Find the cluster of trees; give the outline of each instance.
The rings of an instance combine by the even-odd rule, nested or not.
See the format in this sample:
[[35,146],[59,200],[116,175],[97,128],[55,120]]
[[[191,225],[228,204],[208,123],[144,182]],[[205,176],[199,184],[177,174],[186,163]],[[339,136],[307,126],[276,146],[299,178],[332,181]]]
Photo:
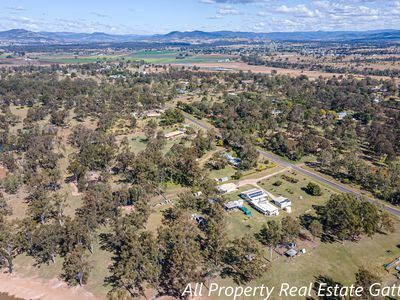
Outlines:
[[360,185],[365,189],[370,191],[379,197],[393,204],[398,205],[400,202],[400,163],[395,161],[390,162],[384,167],[377,168],[370,165],[363,160],[354,156],[354,154],[350,153],[339,154],[339,153],[332,151],[323,151],[318,154],[318,167],[321,171],[329,174],[345,182],[354,182]]
[[[359,68],[358,66],[361,61],[354,61],[352,65],[349,62],[349,66],[336,66],[333,64],[323,64],[316,62],[306,62],[302,61],[292,62],[286,60],[266,59],[257,55],[251,55],[247,56],[242,56],[241,59],[250,65],[262,65],[275,68],[292,69],[301,70],[316,71],[320,71],[329,73],[346,74],[357,74],[367,76],[377,76],[400,77],[400,69],[396,69],[390,68],[382,69],[369,67]],[[363,65],[369,62],[378,62],[375,60],[362,60]]]
[[[398,196],[399,185],[396,174],[396,161],[400,148],[400,117],[399,110],[390,106],[376,105],[373,91],[377,86],[386,91],[387,96],[398,94],[396,87],[392,81],[379,81],[369,78],[360,80],[351,77],[310,80],[305,76],[295,77],[277,75],[269,77],[254,75],[251,81],[243,75],[242,81],[234,82],[233,86],[239,85],[243,89],[242,93],[231,94],[226,93],[220,97],[222,101],[216,101],[206,98],[190,104],[190,110],[187,105],[179,104],[181,108],[197,116],[207,116],[219,130],[222,136],[223,144],[235,150],[243,162],[241,167],[245,169],[253,167],[257,156],[256,146],[260,146],[296,161],[306,155],[319,156],[323,162],[322,168],[329,169],[335,176],[361,184],[379,196],[395,204],[399,203]],[[349,112],[342,120],[337,114],[341,111]],[[366,185],[362,184],[366,177],[374,178]],[[364,157],[370,157],[372,164],[366,162]],[[384,181],[377,178],[392,179]],[[194,108],[202,113],[197,113]],[[353,162],[349,163],[350,158]]]
[[[179,297],[189,282],[203,282],[207,279],[222,274],[230,276],[239,284],[243,284],[255,279],[262,275],[268,267],[268,263],[264,258],[263,250],[255,239],[251,237],[238,238],[231,240],[227,239],[224,212],[220,202],[210,202],[205,198],[195,198],[190,194],[181,194],[177,203],[174,208],[168,209],[164,212],[163,226],[159,228],[156,236],[145,229],[145,218],[138,218],[138,211],[123,217],[115,224],[113,232],[106,237],[105,247],[109,248],[114,254],[111,270],[112,274],[108,279],[114,288],[109,292],[110,299],[122,299],[127,294],[133,296],[143,295],[146,288],[151,287],[161,295],[165,294]],[[202,215],[203,221],[197,222],[191,219],[190,215],[195,210]],[[137,219],[141,219],[138,223]]]
[[[101,84],[89,79],[69,78],[59,75],[72,70],[56,66],[40,68],[1,69],[0,92],[1,109],[0,122],[1,161],[10,173],[2,183],[6,192],[17,193],[22,185],[28,189],[26,216],[16,220],[9,218],[11,212],[4,198],[0,196],[0,266],[13,271],[13,259],[24,252],[39,264],[53,264],[61,258],[63,278],[72,285],[86,284],[92,268],[91,257],[97,243],[112,254],[111,276],[106,280],[112,287],[109,297],[113,299],[142,295],[148,286],[160,294],[179,296],[187,282],[202,281],[221,275],[231,277],[239,284],[244,284],[261,276],[270,267],[263,248],[293,241],[300,235],[301,225],[297,219],[286,217],[279,223],[270,220],[255,237],[249,235],[232,239],[227,237],[222,200],[216,193],[215,184],[197,160],[215,146],[216,132],[199,133],[189,142],[176,143],[167,152],[163,152],[166,142],[156,122],[150,120],[144,127],[147,148],[136,153],[131,150],[128,139],[118,140],[114,129],[120,120],[127,121],[129,130],[137,125],[132,113],[160,107],[175,96],[178,81],[188,81],[190,90],[199,90],[205,97],[193,106],[211,119],[221,132],[220,144],[231,148],[241,160],[240,169],[249,169],[257,165],[258,155],[257,146],[270,147],[292,157],[298,157],[305,153],[324,153],[330,149],[357,149],[356,139],[368,124],[357,125],[350,119],[337,124],[332,108],[342,107],[366,111],[372,107],[360,105],[369,101],[368,87],[377,83],[371,79],[359,82],[351,79],[309,82],[307,78],[271,77],[250,74],[198,73],[172,68],[168,71],[145,75],[126,71],[123,78],[111,82],[100,76]],[[370,204],[341,196],[330,201],[306,227],[316,237],[324,233],[340,239],[354,239],[363,234],[371,235],[380,230],[392,230],[393,224],[390,218]],[[190,193],[181,194],[174,207],[165,211],[162,224],[156,233],[147,230],[147,221],[150,213],[149,200],[155,196],[162,196],[167,183],[171,182],[203,193],[196,198]],[[64,180],[75,182],[82,193],[82,205],[72,213],[66,213],[68,202],[60,190]],[[392,195],[398,188],[397,164],[382,171],[387,181],[381,188]],[[102,64],[75,66],[74,72],[93,76],[109,74]],[[11,104],[29,107],[21,129],[9,130],[19,119],[10,112]],[[181,122],[183,115],[176,109],[166,110],[160,125],[167,126]],[[78,122],[91,118],[98,128],[91,129],[82,124],[72,127],[68,136],[62,128],[69,125],[71,115]],[[223,168],[228,161],[216,153],[207,166],[214,169]],[[207,98],[210,91],[224,92],[220,102]],[[237,96],[225,92],[231,88],[245,91]],[[398,134],[395,129],[384,128],[381,134]],[[284,95],[285,100],[265,96],[266,93]],[[131,212],[121,213],[123,205],[133,205]],[[308,186],[309,193],[318,194],[318,187]],[[200,222],[190,219],[193,212],[201,216]],[[72,175],[69,179],[61,176],[66,169]],[[117,187],[112,188],[111,180],[118,180]],[[324,136],[316,127],[326,129]],[[395,143],[396,138],[389,138],[389,143]]]
[[302,217],[303,225],[313,233],[321,234],[321,227],[325,236],[342,241],[347,240],[354,241],[360,239],[361,235],[372,236],[379,232],[394,232],[394,222],[389,213],[366,201],[363,201],[350,194],[339,194],[337,195],[332,195],[328,202],[324,206],[317,209],[317,217],[313,217],[308,215]]
[[301,228],[299,221],[289,216],[286,216],[281,220],[280,225],[277,221],[273,220],[268,221],[267,224],[264,224],[256,236],[259,241],[264,245],[269,247],[270,251],[270,259],[272,259],[272,250],[279,244],[286,244],[294,242],[298,238],[300,234]]
[[182,123],[184,121],[184,117],[179,109],[169,109],[165,111],[165,112],[162,116],[160,123],[161,126],[168,126],[173,125],[178,123]]

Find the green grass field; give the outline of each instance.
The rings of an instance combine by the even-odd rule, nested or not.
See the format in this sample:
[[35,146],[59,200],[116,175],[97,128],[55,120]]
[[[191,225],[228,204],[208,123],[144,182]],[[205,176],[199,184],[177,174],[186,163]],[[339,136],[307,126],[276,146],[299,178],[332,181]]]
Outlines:
[[137,51],[128,56],[136,60],[142,60],[148,63],[159,64],[163,64],[186,63],[193,63],[212,62],[216,62],[227,59],[227,57],[219,57],[203,55],[201,56],[191,56],[181,59],[177,59],[179,52],[175,51]]
[[[247,285],[254,286],[258,286],[262,284],[279,288],[282,282],[286,282],[293,286],[304,286],[314,282],[318,275],[329,276],[340,283],[349,285],[355,281],[355,274],[360,266],[364,266],[382,276],[384,282],[391,282],[396,278],[391,274],[389,274],[383,270],[383,265],[400,256],[400,248],[396,247],[395,242],[398,238],[398,233],[386,235],[378,234],[373,238],[364,237],[362,240],[356,243],[351,242],[327,244],[323,243],[313,250],[307,249],[309,253],[290,259],[276,255],[270,268],[261,279]],[[236,285],[230,279],[220,279],[216,281],[221,285],[227,286]],[[280,297],[275,294],[271,299],[290,299]],[[226,297],[213,297],[214,299],[230,299]],[[293,297],[292,299],[304,299],[304,297]],[[400,230],[399,223],[396,230]]]
[[[257,286],[262,284],[279,287],[284,282],[297,286],[309,285],[319,275],[329,276],[343,284],[352,284],[355,280],[354,274],[360,266],[365,266],[382,276],[384,282],[390,282],[394,280],[394,276],[384,271],[383,265],[400,256],[400,247],[396,246],[398,242],[398,230],[400,230],[400,223],[396,221],[397,232],[392,234],[377,234],[373,238],[363,237],[360,242],[326,243],[316,242],[316,247],[306,248],[307,253],[293,259],[289,259],[274,253],[271,267],[262,278],[248,285]],[[305,213],[313,213],[312,205],[323,205],[335,191],[322,186],[323,195],[318,197],[308,195],[303,189],[311,180],[307,177],[291,171],[286,171],[263,181],[258,185],[275,196],[282,195],[291,199],[293,212],[289,215],[296,217]],[[233,238],[248,235],[253,235],[259,231],[262,225],[271,219],[278,220],[289,214],[282,211],[278,217],[266,217],[257,212],[246,203],[245,207],[252,211],[252,217],[247,217],[240,211],[229,212],[227,219],[227,232],[229,237]],[[255,187],[248,185],[240,188],[238,192],[228,194],[227,198],[231,200],[237,200],[241,192]],[[220,278],[216,280],[222,286],[237,285],[230,280]],[[280,177],[284,174],[296,178],[298,182],[294,184],[288,182]],[[282,185],[278,186],[272,184],[278,180],[283,181]],[[215,299],[229,299],[225,297],[214,297]],[[283,299],[276,295],[271,299]],[[290,299],[302,299],[294,297]]]

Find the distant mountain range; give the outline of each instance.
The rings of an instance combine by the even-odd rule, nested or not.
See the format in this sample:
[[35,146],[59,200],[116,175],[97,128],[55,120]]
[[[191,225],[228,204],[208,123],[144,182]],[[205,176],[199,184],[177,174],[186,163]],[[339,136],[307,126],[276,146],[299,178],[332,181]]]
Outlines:
[[121,35],[108,34],[100,32],[88,33],[58,32],[35,32],[22,29],[13,29],[6,31],[0,32],[0,42],[6,43],[27,44],[60,44],[83,43],[118,43],[140,41],[148,40],[153,41],[179,41],[202,40],[228,40],[237,39],[260,40],[285,41],[385,41],[400,41],[400,30],[383,30],[361,31],[334,31],[328,32],[324,31],[296,32],[282,32],[260,33],[252,32],[218,31],[214,32],[194,31],[186,32],[174,31],[167,34],[145,35],[137,35],[133,34]]

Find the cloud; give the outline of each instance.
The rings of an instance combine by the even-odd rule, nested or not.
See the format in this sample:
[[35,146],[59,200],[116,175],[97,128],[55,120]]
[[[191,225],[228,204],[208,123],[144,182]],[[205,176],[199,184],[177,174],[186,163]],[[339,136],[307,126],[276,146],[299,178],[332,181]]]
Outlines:
[[218,15],[239,15],[240,13],[240,11],[235,8],[234,8],[230,6],[224,6],[226,7],[221,7],[217,12]]
[[200,3],[207,4],[219,3],[234,4],[243,4],[256,3],[263,2],[266,0],[199,0]]
[[6,7],[6,9],[16,11],[23,11],[27,10],[23,7],[19,5],[18,6],[8,7]]
[[316,12],[310,10],[307,6],[303,4],[301,4],[291,7],[284,5],[281,6],[276,9],[276,12],[288,14],[291,14],[297,17],[310,17],[308,18],[314,17],[316,16]]
[[268,15],[268,13],[263,11],[260,11],[256,14],[259,16],[264,17]]
[[104,14],[97,12],[92,12],[92,14],[100,18],[109,18],[110,16],[106,14]]
[[22,28],[33,31],[50,31],[54,32],[58,31],[77,32],[93,32],[97,31],[113,33],[131,33],[135,30],[129,26],[124,25],[120,24],[112,24],[100,22],[84,19],[74,20],[62,18],[57,18],[49,20],[40,19],[36,19],[24,16],[14,15],[10,15],[2,23],[0,27],[4,29],[17,28]]
[[221,15],[217,15],[219,14],[212,16],[208,17],[208,19],[216,20],[221,19],[223,19],[223,16]]

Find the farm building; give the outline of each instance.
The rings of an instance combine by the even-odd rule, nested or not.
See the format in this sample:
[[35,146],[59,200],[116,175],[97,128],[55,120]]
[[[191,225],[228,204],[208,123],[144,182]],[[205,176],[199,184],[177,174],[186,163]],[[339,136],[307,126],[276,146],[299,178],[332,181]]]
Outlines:
[[241,193],[242,194],[240,196],[244,199],[255,209],[261,213],[268,216],[275,216],[279,215],[279,209],[268,201],[268,196],[263,189],[252,189]]
[[281,196],[280,196],[278,197],[277,197],[272,200],[274,204],[280,208],[284,208],[292,205],[291,201],[289,199]]
[[241,198],[242,198],[249,202],[251,201],[263,199],[267,199],[269,198],[265,191],[261,189],[252,189],[243,192],[240,194]]
[[205,219],[201,216],[196,214],[192,214],[191,217],[191,219],[196,221],[199,224],[201,224],[205,222]]
[[297,255],[298,252],[294,249],[291,249],[289,250],[284,254],[289,257],[293,257]]
[[164,110],[160,110],[162,109],[158,110],[152,110],[144,112],[144,116],[148,118],[156,118],[161,117],[162,113],[164,113]]
[[228,160],[228,163],[236,167],[240,166],[241,160],[240,158],[236,158],[231,155],[227,153],[226,152],[223,156]]
[[261,213],[268,216],[278,216],[279,214],[279,209],[268,201],[269,200],[263,199],[259,199],[261,200],[255,200],[248,203],[255,209]]
[[236,208],[241,208],[243,205],[244,201],[239,199],[239,200],[228,202],[224,204],[225,209],[229,210],[238,209]]
[[185,133],[183,131],[177,130],[178,131],[174,131],[164,134],[164,138],[168,139],[166,140],[171,140],[176,138],[179,137],[183,136]]
[[232,183],[228,183],[217,187],[217,190],[221,193],[225,194],[237,191],[238,189],[236,184]]
[[338,113],[337,114],[337,118],[338,120],[342,120],[347,116],[347,112],[343,111]]

